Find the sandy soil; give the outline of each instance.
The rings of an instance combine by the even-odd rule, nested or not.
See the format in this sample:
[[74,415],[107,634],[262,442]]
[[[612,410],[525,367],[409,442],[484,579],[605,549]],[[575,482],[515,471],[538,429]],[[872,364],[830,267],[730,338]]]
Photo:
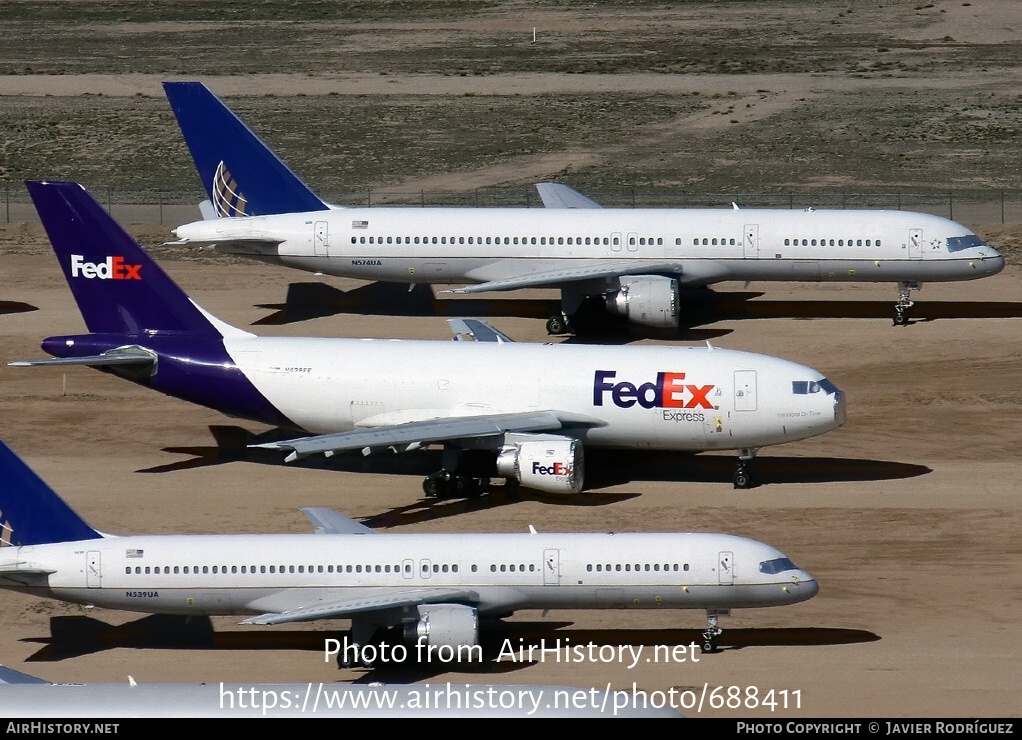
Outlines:
[[[340,671],[321,656],[322,639],[346,627],[345,621],[270,628],[239,627],[235,618],[212,619],[213,631],[139,620],[140,615],[66,606],[6,592],[0,600],[0,654],[7,665],[58,681],[240,681],[452,681],[590,685],[651,690],[714,685],[801,690],[801,708],[773,713],[788,716],[913,715],[974,716],[1019,715],[1017,678],[1022,672],[1022,633],[1017,610],[1022,564],[1018,439],[1021,433],[1018,330],[1022,273],[1017,268],[977,283],[926,286],[919,296],[918,322],[904,329],[889,325],[893,286],[753,285],[765,293],[747,304],[758,319],[725,320],[695,328],[689,338],[713,337],[717,345],[778,354],[819,368],[849,394],[849,423],[822,438],[765,450],[759,462],[763,486],[743,493],[731,490],[729,456],[611,455],[592,460],[589,493],[577,499],[551,500],[498,490],[478,503],[421,501],[420,476],[429,470],[430,456],[342,459],[300,468],[238,457],[227,442],[219,455],[210,427],[261,428],[163,397],[96,372],[8,368],[11,359],[40,356],[39,339],[83,330],[69,294],[49,254],[4,254],[0,259],[4,287],[0,312],[0,435],[96,527],[116,533],[309,531],[300,506],[327,506],[394,531],[522,531],[531,523],[546,531],[726,531],[771,542],[816,576],[823,587],[815,600],[787,609],[738,612],[724,623],[723,652],[685,664],[498,664],[465,673],[437,665],[373,671]],[[696,638],[704,617],[695,612],[606,612],[518,613],[502,635],[630,645],[687,644]],[[256,265],[173,261],[164,264],[201,305],[241,327],[279,316],[288,282],[309,282],[308,276]],[[443,317],[408,310],[409,315],[378,316],[344,313],[291,323],[253,326],[260,334],[446,337]],[[493,323],[521,340],[544,340],[542,321],[521,317],[547,295],[537,291],[514,304],[492,301]],[[66,617],[99,620],[91,630]],[[355,283],[335,279],[333,287],[351,289]],[[458,313],[457,303],[437,312]],[[764,709],[739,714],[770,716]]]

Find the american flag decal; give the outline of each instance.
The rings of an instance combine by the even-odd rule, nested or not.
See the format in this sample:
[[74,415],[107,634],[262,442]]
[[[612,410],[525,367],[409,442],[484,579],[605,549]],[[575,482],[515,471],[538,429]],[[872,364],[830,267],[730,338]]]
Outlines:
[[125,554],[127,558],[142,558],[144,554],[144,550],[140,549],[128,549]]
[[364,220],[356,220],[352,222],[352,229],[367,229],[369,225],[369,222]]
[[242,217],[250,215],[246,212],[247,200],[238,188],[238,184],[226,167],[225,163],[221,160],[214,174],[212,185],[212,198],[214,209],[219,217]]

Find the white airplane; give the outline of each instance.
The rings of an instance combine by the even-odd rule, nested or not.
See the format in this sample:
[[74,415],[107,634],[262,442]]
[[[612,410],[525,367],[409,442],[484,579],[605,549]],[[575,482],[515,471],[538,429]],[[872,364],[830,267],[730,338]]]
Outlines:
[[[302,684],[150,683],[138,684],[130,675],[126,683],[53,683],[0,665],[0,718],[23,720],[45,717],[68,718],[131,718],[284,717],[409,718],[462,717],[682,717],[674,708],[650,706],[645,692],[561,686],[511,685],[442,682],[421,684],[352,684],[311,682]],[[17,731],[17,722],[8,732]]]
[[542,287],[561,290],[561,310],[546,323],[550,334],[570,332],[572,319],[588,295],[602,297],[609,313],[643,326],[671,328],[679,324],[679,290],[730,281],[897,282],[895,324],[908,324],[911,292],[925,282],[962,281],[995,274],[1005,266],[1002,256],[968,228],[947,219],[923,213],[867,210],[699,209],[607,209],[566,186],[544,182],[538,186],[546,208],[471,208],[341,207],[323,202],[200,82],[168,82],[163,84],[209,197],[203,220],[175,228],[176,244],[212,246],[218,251],[323,274],[371,280],[431,284],[471,283],[451,292],[472,293]]
[[95,531],[5,445],[0,442],[0,508],[3,512],[0,587],[62,601],[137,612],[188,615],[251,615],[242,624],[269,625],[335,618],[352,619],[351,641],[335,652],[342,664],[385,659],[375,641],[381,629],[401,628],[404,642],[416,646],[416,658],[479,660],[479,620],[527,609],[698,609],[708,613],[702,650],[714,652],[720,632],[717,618],[733,609],[789,605],[812,598],[819,590],[816,581],[773,546],[733,535],[702,533],[543,533],[499,534],[382,534],[328,509],[302,509],[316,528],[316,534],[194,535],[113,536]]
[[710,347],[518,344],[476,321],[456,322],[462,327],[479,326],[478,341],[455,342],[276,337],[260,337],[228,325],[196,306],[79,184],[31,182],[27,185],[90,333],[44,339],[43,349],[58,358],[17,363],[21,365],[84,365],[98,367],[164,393],[244,418],[319,435],[262,445],[291,451],[289,459],[349,450],[404,451],[432,443],[445,444],[444,467],[425,480],[428,495],[474,495],[486,477],[503,477],[549,493],[577,493],[583,488],[583,446],[695,451],[737,449],[740,453],[733,483],[741,489],[753,484],[748,464],[759,447],[815,436],[845,422],[845,396],[817,370],[777,358]]

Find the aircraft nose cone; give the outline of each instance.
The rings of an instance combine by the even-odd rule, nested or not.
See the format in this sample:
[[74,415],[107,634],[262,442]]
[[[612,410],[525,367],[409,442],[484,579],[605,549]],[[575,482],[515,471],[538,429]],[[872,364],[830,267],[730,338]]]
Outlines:
[[981,270],[985,273],[991,275],[999,273],[1005,267],[1005,261],[1003,256],[992,249],[994,255],[981,257],[979,264]]
[[793,598],[795,602],[800,602],[808,600],[816,596],[819,591],[819,586],[815,579],[808,573],[801,571],[799,575],[793,578],[793,583],[785,587],[785,591]]

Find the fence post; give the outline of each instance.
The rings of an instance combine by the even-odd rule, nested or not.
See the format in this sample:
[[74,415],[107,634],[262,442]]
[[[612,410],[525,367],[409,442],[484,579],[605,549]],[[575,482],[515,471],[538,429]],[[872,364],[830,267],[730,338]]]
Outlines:
[[953,191],[949,191],[949,219],[954,221],[953,208]]
[[162,227],[164,223],[163,214],[163,205],[162,192],[158,193],[159,211],[159,222]]
[[420,206],[424,208],[425,204],[424,189],[420,191]]
[[901,194],[900,190],[897,194],[897,210],[902,210],[902,205]]
[[793,209],[793,191],[789,190],[789,210]]
[[367,189],[367,207],[371,207],[371,189]]
[[5,190],[6,212],[6,223],[10,224],[10,201],[9,184],[5,184]]
[[633,187],[631,190],[631,207],[634,209],[636,206],[635,191]]
[[1001,220],[1002,226],[1005,222],[1005,195],[1003,189],[1000,193],[1000,200]]
[[112,187],[108,186],[107,190],[108,192],[108,214],[112,215]]

